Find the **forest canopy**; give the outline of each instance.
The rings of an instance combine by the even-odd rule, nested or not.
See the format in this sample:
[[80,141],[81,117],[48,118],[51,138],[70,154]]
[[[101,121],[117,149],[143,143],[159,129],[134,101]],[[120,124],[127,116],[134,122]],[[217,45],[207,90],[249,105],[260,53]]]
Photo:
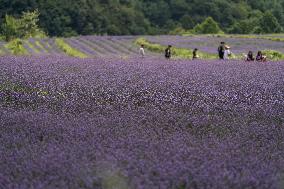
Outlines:
[[198,0],[0,0],[0,21],[2,26],[8,14],[16,19],[21,18],[23,12],[39,10],[39,27],[43,29],[45,33],[51,36],[63,36],[86,35],[94,34],[99,35],[121,35],[156,34],[167,34],[174,31],[191,31],[194,33],[212,33],[211,28],[215,31],[221,31],[227,33],[236,33],[240,34],[257,33],[274,33],[283,32],[284,24],[284,0],[275,0],[271,1],[263,0],[206,0],[202,1]]

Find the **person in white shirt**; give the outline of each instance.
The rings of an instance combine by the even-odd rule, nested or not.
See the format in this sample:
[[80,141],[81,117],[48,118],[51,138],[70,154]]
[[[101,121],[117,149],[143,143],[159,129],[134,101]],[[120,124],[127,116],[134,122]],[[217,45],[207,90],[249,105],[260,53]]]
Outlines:
[[224,56],[224,60],[229,60],[229,59],[231,55],[230,47],[229,46],[225,46]]
[[139,50],[139,54],[141,57],[142,58],[146,57],[145,56],[145,54],[144,45],[142,44]]

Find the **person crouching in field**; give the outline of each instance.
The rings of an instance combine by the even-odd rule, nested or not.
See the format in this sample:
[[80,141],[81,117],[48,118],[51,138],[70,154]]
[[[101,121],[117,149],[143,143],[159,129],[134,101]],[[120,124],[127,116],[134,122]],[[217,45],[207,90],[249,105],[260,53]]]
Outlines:
[[225,47],[224,54],[224,60],[229,60],[231,55],[230,47],[226,45],[223,47]]
[[266,62],[266,56],[263,55],[261,51],[258,51],[256,58],[256,61],[261,62]]
[[219,48],[218,46],[218,51],[219,59],[222,60],[224,59],[225,46],[224,48],[225,44],[225,42],[221,42]]
[[143,57],[144,59],[145,55],[144,45],[142,44],[139,50],[139,54],[142,59]]
[[196,47],[193,51],[193,55],[192,60],[200,58],[199,57],[197,54],[198,49]]
[[254,60],[253,52],[251,51],[249,51],[246,57],[246,61],[254,61],[255,59]]
[[168,46],[165,50],[165,57],[166,59],[170,59],[172,54],[171,51],[171,47],[173,46],[169,45]]

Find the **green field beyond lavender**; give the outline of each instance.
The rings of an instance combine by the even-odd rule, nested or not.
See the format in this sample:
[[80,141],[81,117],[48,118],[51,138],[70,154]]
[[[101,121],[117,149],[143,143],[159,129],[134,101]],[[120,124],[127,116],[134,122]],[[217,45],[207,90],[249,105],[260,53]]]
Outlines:
[[[0,188],[7,189],[71,189],[205,189],[240,189],[244,188],[271,189],[284,189],[284,61],[276,60],[264,62],[246,62],[242,60],[192,60],[175,57],[171,60],[165,60],[162,53],[146,49],[146,58],[139,57],[137,39],[141,37],[127,36],[81,36],[62,40],[54,39],[32,39],[23,41],[24,53],[16,57],[3,41],[0,45]],[[142,36],[145,40],[163,47],[169,43],[176,47],[191,50],[196,46],[204,53],[215,53],[220,41],[226,41],[237,55],[245,53],[249,50],[273,50],[284,54],[284,42],[271,40],[274,35],[266,39],[244,38],[197,36]]]

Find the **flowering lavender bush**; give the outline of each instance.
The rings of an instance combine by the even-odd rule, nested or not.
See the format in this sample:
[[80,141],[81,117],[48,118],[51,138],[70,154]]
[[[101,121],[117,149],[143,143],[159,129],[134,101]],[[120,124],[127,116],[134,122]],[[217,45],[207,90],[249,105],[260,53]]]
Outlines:
[[283,188],[284,162],[284,129],[283,125],[284,109],[283,62],[263,63],[247,63],[239,61],[224,62],[214,61],[187,61],[183,60],[169,61],[162,59],[127,59],[109,58],[79,59],[60,56],[48,56],[44,57],[0,57],[0,188],[139,188],[171,188],[175,189],[192,188]]

